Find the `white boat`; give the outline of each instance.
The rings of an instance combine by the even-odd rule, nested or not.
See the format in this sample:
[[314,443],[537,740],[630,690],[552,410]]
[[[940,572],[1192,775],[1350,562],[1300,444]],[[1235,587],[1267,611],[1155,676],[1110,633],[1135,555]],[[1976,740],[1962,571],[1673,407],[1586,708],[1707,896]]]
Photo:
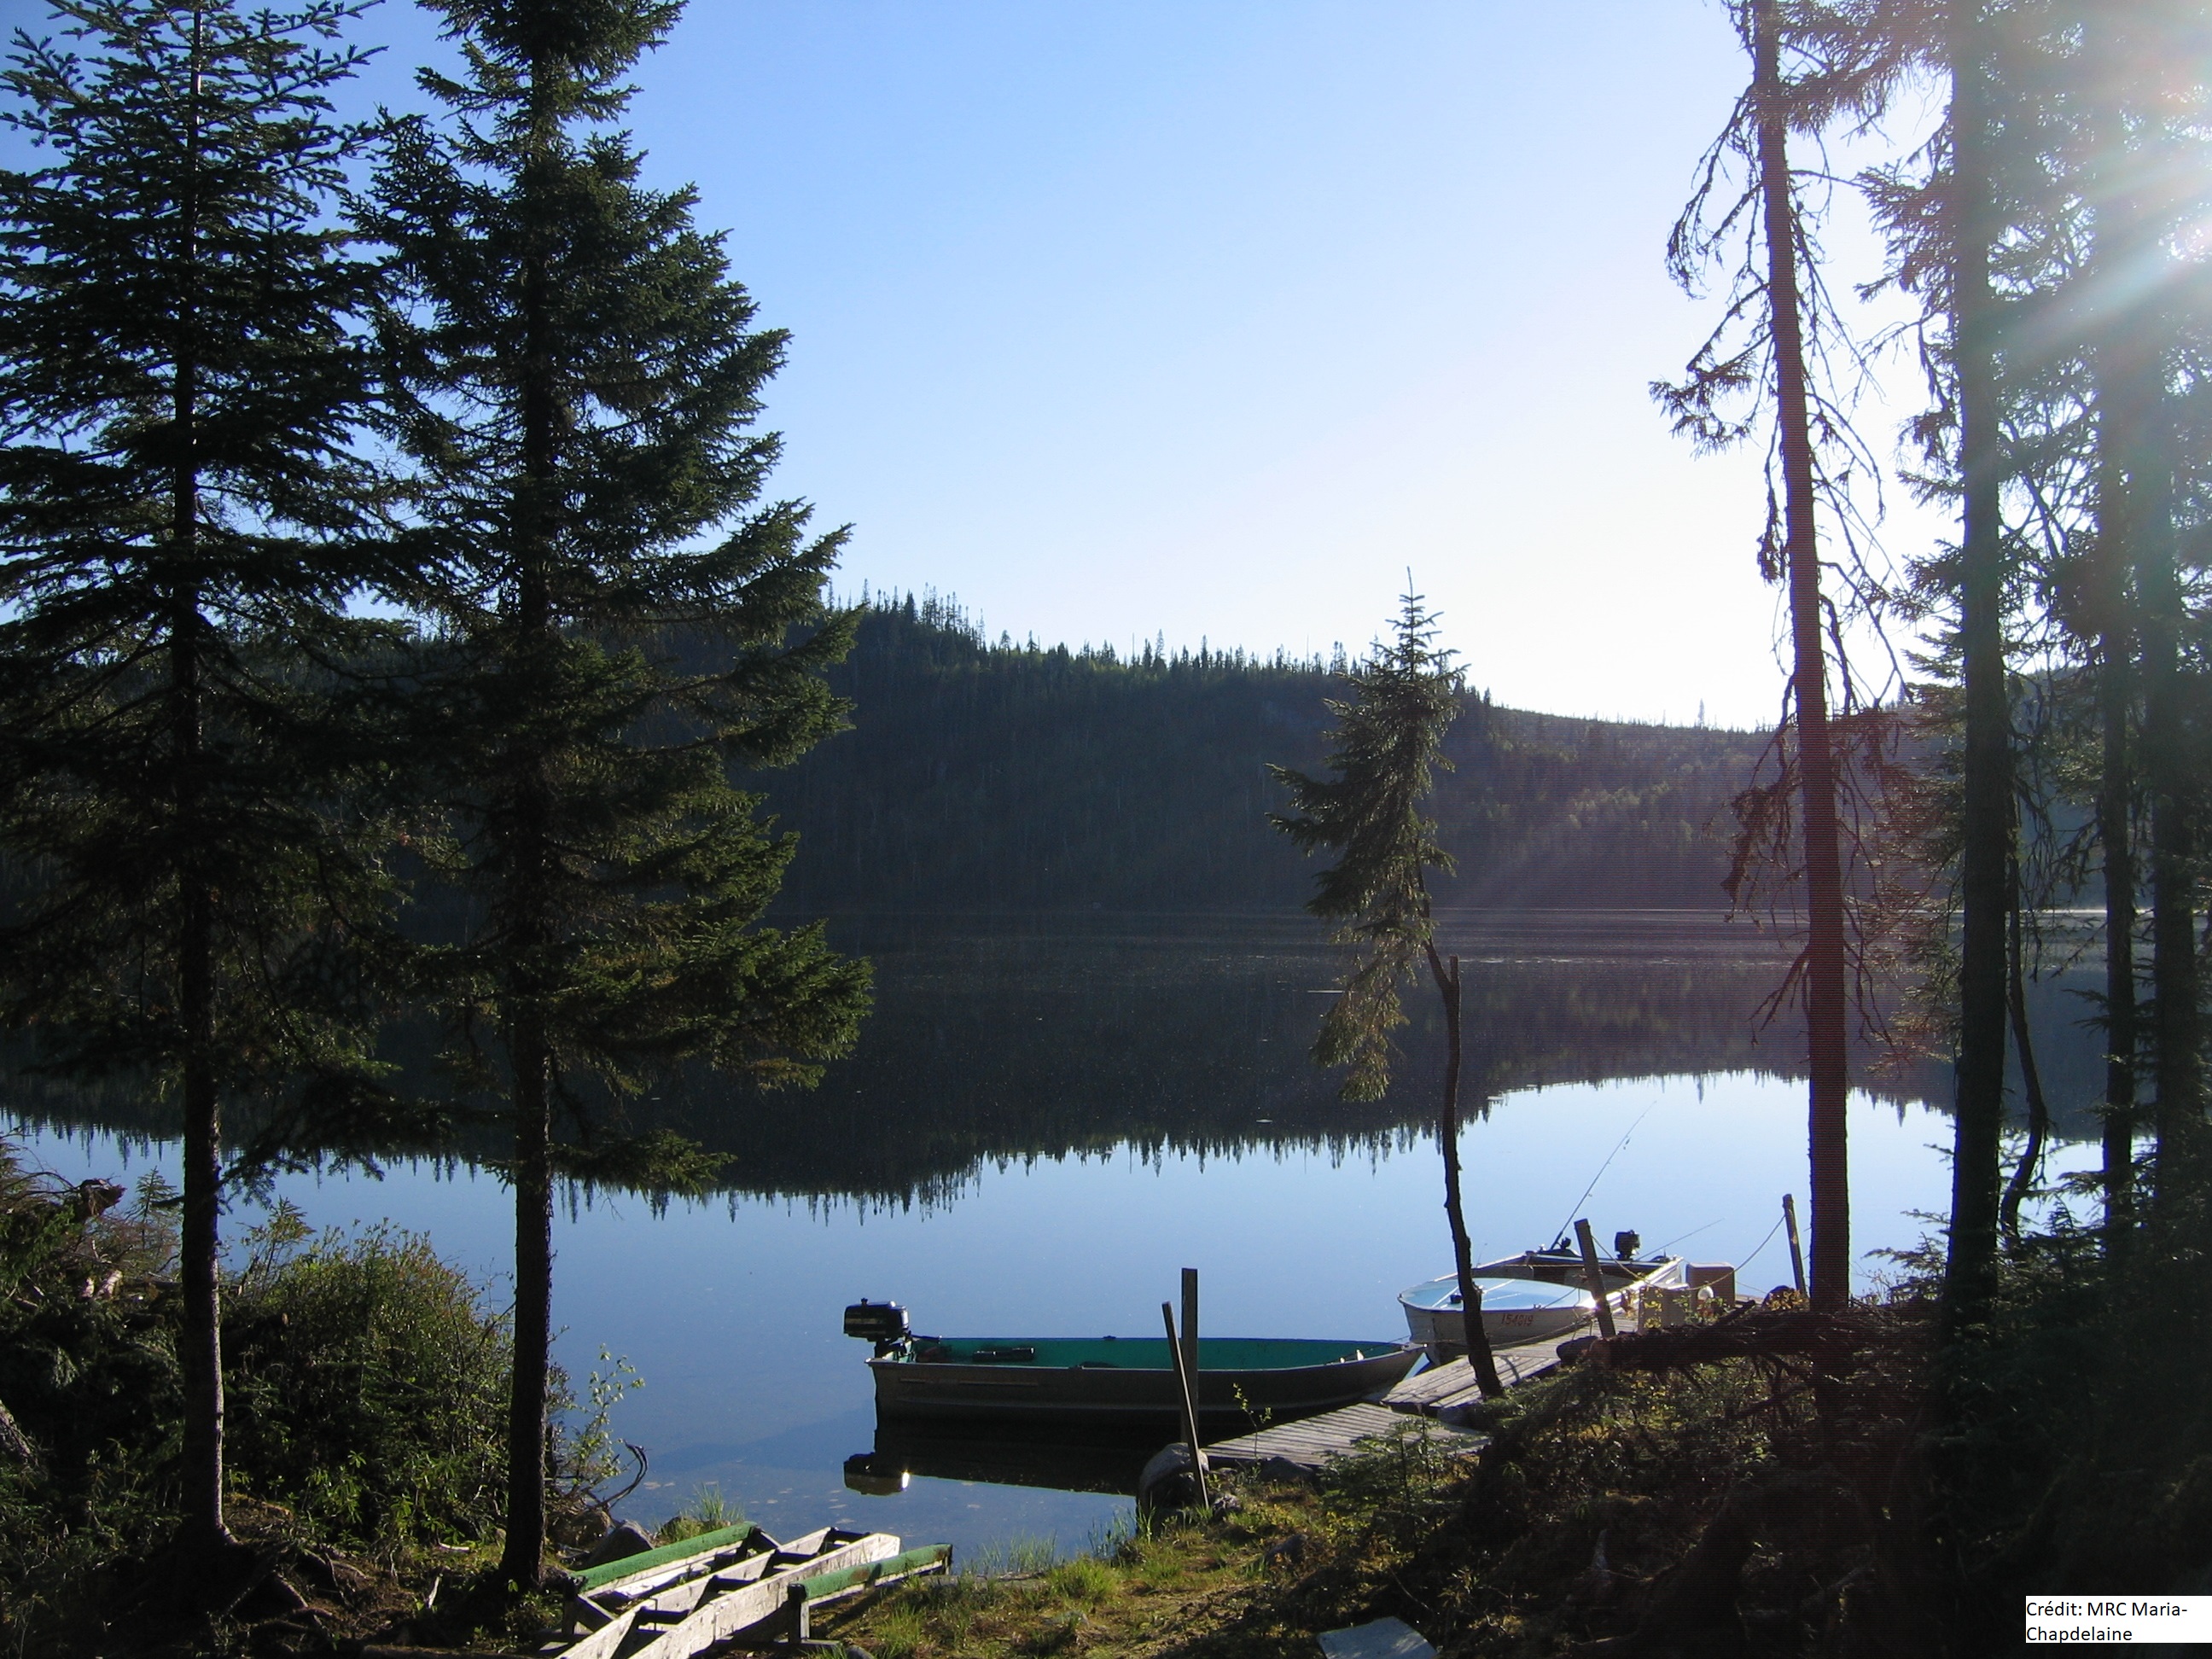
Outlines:
[[[1475,1265],[1473,1274],[1480,1296],[1484,1331],[1493,1348],[1564,1338],[1595,1319],[1596,1303],[1579,1252],[1556,1247]],[[1413,1340],[1439,1361],[1446,1349],[1464,1352],[1466,1344],[1461,1287],[1455,1273],[1410,1287],[1399,1296]],[[1630,1255],[1599,1259],[1600,1275],[1616,1321],[1628,1322],[1652,1292],[1687,1290],[1689,1263],[1680,1256],[1639,1258]]]

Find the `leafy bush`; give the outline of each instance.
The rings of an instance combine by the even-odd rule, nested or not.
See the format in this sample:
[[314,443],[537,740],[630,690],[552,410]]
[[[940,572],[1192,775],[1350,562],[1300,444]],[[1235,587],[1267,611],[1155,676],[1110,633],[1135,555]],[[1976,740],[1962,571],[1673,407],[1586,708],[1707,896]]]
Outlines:
[[389,1543],[423,1535],[448,1540],[483,1538],[496,1525],[502,1496],[504,1426],[511,1350],[507,1326],[464,1273],[440,1260],[426,1237],[380,1226],[350,1238],[332,1232],[311,1240],[295,1211],[282,1204],[250,1237],[246,1264],[230,1285],[226,1322],[229,1449],[234,1486],[289,1506],[316,1532],[355,1543]]
[[[227,1437],[234,1526],[256,1544],[321,1557],[352,1554],[404,1571],[419,1543],[488,1540],[501,1519],[511,1348],[505,1318],[422,1237],[382,1227],[353,1237],[311,1234],[295,1209],[283,1204],[240,1241],[223,1286]],[[27,1173],[0,1141],[0,1406],[28,1444],[25,1460],[0,1425],[0,1656],[106,1652],[139,1617],[133,1598],[177,1524],[182,1411],[173,1193],[152,1176],[127,1207],[120,1188]],[[621,1448],[606,1430],[609,1411],[638,1379],[617,1361],[549,1445],[551,1507],[564,1542],[596,1539],[604,1522],[599,1489],[613,1474]],[[559,1413],[577,1406],[556,1367],[548,1404]]]

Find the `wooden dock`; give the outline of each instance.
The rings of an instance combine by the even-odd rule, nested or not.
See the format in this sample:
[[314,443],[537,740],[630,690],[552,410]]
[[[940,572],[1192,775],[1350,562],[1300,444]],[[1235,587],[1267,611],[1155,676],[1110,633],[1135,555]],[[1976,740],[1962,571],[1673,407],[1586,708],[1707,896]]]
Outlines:
[[[1208,1462],[1218,1466],[1255,1468],[1274,1462],[1309,1474],[1354,1450],[1360,1443],[1407,1434],[1453,1455],[1472,1455],[1488,1443],[1488,1437],[1452,1425],[1448,1419],[1452,1409],[1481,1399],[1469,1362],[1462,1358],[1424,1371],[1398,1384],[1376,1401],[1358,1403],[1307,1419],[1233,1437],[1205,1448]],[[1502,1379],[1512,1388],[1559,1365],[1554,1341],[1496,1351],[1495,1357]]]
[[1307,1474],[1354,1449],[1361,1443],[1407,1434],[1457,1453],[1473,1453],[1489,1443],[1487,1437],[1375,1403],[1362,1402],[1297,1421],[1234,1437],[1205,1448],[1208,1464],[1217,1467],[1287,1466]]
[[[1481,1396],[1470,1363],[1463,1358],[1418,1373],[1401,1382],[1383,1395],[1381,1402],[1395,1410],[1431,1415],[1452,1407],[1478,1401]],[[1510,1389],[1553,1370],[1559,1364],[1556,1341],[1546,1341],[1495,1350],[1493,1355],[1502,1381]]]

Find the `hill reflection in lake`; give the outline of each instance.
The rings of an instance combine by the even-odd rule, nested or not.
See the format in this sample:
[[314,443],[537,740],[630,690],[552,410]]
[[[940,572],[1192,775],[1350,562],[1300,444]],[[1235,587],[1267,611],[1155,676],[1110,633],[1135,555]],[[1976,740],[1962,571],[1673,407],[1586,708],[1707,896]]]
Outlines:
[[[837,942],[877,959],[881,1001],[860,1049],[815,1092],[762,1097],[696,1086],[654,1111],[737,1155],[726,1200],[665,1206],[586,1194],[556,1224],[558,1354],[576,1379],[605,1368],[601,1345],[632,1359],[650,1385],[621,1408],[617,1432],[652,1449],[652,1474],[624,1512],[657,1522],[709,1482],[774,1529],[856,1521],[962,1547],[1052,1533],[1071,1547],[1127,1510],[1127,1498],[985,1483],[989,1468],[933,1449],[905,1492],[867,1498],[846,1487],[846,1459],[878,1451],[865,1349],[838,1334],[838,1310],[861,1295],[904,1300],[927,1330],[1024,1335],[1150,1332],[1184,1264],[1205,1268],[1206,1328],[1224,1334],[1394,1339],[1402,1328],[1395,1292],[1449,1265],[1435,1153],[1424,1141],[1437,1078],[1429,1000],[1414,995],[1401,1087],[1377,1106],[1346,1106],[1306,1053],[1342,957],[1303,915],[1168,920],[1097,915],[1070,918],[838,918]],[[1752,1018],[1783,963],[1771,939],[1705,915],[1495,913],[1445,917],[1445,945],[1467,958],[1476,1079],[1497,1109],[1462,1133],[1477,1251],[1497,1255],[1542,1242],[1580,1206],[1600,1227],[1638,1226],[1649,1243],[1745,1264],[1748,1289],[1787,1278],[1775,1224],[1780,1193],[1804,1190],[1804,1116],[1792,1024],[1758,1034]],[[493,1173],[400,1164],[384,1178],[288,1176],[276,1184],[316,1227],[392,1220],[495,1285],[509,1261],[511,1213]],[[1933,1067],[1852,1102],[1855,1254],[1863,1279],[1883,1265],[1863,1253],[1912,1243],[1946,1195],[1947,1121],[1915,1100],[1948,1088]],[[70,1179],[133,1175],[118,1140],[166,1128],[121,1089],[88,1097],[17,1089],[18,1110],[57,1132],[33,1137],[28,1157]],[[2094,1077],[2094,1048],[2057,991],[2045,1004],[2046,1075]],[[234,1235],[256,1216],[243,1200],[227,1224]],[[1084,1469],[1041,1478],[1091,1486]]]
[[[1381,1103],[1345,1104],[1307,1053],[1345,954],[1301,914],[1175,917],[1085,914],[993,917],[859,915],[832,919],[835,942],[876,962],[878,1001],[855,1054],[833,1066],[818,1090],[764,1094],[696,1074],[630,1110],[634,1123],[676,1128],[728,1155],[732,1191],[894,1204],[943,1202],[988,1164],[1125,1148],[1146,1156],[1298,1146],[1346,1149],[1397,1143],[1424,1130],[1432,1114],[1442,1038],[1433,996],[1411,987],[1397,1085]],[[1483,911],[1444,914],[1442,942],[1467,963],[1468,1103],[1534,1085],[1726,1072],[1801,1075],[1800,1039],[1794,1015],[1761,1030],[1757,1011],[1780,978],[1787,956],[1773,934],[1709,912]],[[2046,986],[2038,994],[2044,1073],[2060,1110],[2096,1094],[2097,1047],[2065,990]],[[79,1093],[18,1085],[10,1103],[23,1120],[51,1127],[95,1127],[158,1139],[168,1126],[128,1090]],[[1895,1101],[1948,1102],[1948,1067],[1928,1063],[1884,1075],[1869,1048],[1854,1068],[1856,1087]],[[489,1139],[462,1152],[496,1156]]]
[[[1314,921],[1296,915],[1007,918],[948,927],[934,917],[843,917],[832,923],[840,944],[877,960],[880,999],[860,1049],[811,1096],[766,1097],[726,1116],[717,1091],[663,1104],[673,1123],[738,1155],[732,1178],[744,1189],[928,1200],[956,1187],[983,1163],[1115,1147],[1205,1153],[1267,1144],[1355,1146],[1420,1132],[1432,1116],[1442,1036],[1433,998],[1413,987],[1397,1085],[1383,1103],[1348,1106],[1308,1056],[1318,1020],[1345,959]],[[1698,913],[1486,913],[1447,916],[1443,942],[1468,961],[1468,1100],[1540,1084],[1723,1071],[1795,1071],[1792,1033],[1756,1031],[1754,1011],[1778,978],[1783,957],[1771,937]]]

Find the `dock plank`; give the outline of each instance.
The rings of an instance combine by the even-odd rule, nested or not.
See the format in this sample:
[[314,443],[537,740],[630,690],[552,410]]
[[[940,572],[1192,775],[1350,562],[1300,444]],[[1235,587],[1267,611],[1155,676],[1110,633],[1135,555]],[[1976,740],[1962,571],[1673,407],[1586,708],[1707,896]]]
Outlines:
[[[1209,1462],[1250,1468],[1276,1459],[1310,1473],[1354,1449],[1360,1442],[1408,1431],[1459,1452],[1474,1452],[1488,1443],[1487,1437],[1437,1420],[1437,1412],[1480,1399],[1480,1392],[1468,1362],[1462,1358],[1405,1379],[1377,1399],[1210,1444],[1205,1449]],[[1550,1340],[1493,1351],[1500,1376],[1509,1388],[1534,1379],[1558,1367],[1557,1342]]]
[[1381,1405],[1363,1402],[1292,1423],[1272,1427],[1207,1446],[1208,1462],[1226,1466],[1255,1466],[1278,1460],[1310,1473],[1355,1449],[1360,1442],[1398,1433],[1411,1433],[1426,1441],[1445,1443],[1455,1451],[1475,1451],[1488,1442],[1484,1437]]
[[[1419,1373],[1401,1382],[1382,1397],[1382,1403],[1395,1410],[1428,1414],[1445,1407],[1480,1399],[1480,1389],[1469,1362],[1462,1358]],[[1510,1389],[1558,1368],[1557,1342],[1546,1341],[1495,1350],[1493,1355],[1502,1379]]]

